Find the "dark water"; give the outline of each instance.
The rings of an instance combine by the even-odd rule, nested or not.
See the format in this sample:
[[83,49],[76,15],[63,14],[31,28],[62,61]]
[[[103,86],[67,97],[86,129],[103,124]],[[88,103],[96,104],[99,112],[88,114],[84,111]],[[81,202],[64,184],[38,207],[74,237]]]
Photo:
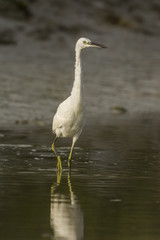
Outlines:
[[[46,239],[57,240],[62,239],[77,240],[81,239],[92,240],[104,240],[108,239],[113,240],[128,240],[132,239],[149,240],[160,240],[160,234],[160,139],[159,132],[160,128],[158,124],[151,120],[146,120],[136,123],[123,124],[118,120],[119,123],[109,124],[98,129],[94,128],[83,134],[74,152],[72,164],[72,171],[69,175],[67,168],[67,158],[69,150],[65,142],[64,147],[60,147],[58,149],[63,159],[63,170],[62,175],[56,173],[56,159],[51,150],[50,146],[52,139],[46,129],[35,129],[31,131],[24,130],[11,131],[5,130],[1,131],[0,148],[0,239],[5,240],[35,240]],[[59,141],[59,146],[64,142]]]

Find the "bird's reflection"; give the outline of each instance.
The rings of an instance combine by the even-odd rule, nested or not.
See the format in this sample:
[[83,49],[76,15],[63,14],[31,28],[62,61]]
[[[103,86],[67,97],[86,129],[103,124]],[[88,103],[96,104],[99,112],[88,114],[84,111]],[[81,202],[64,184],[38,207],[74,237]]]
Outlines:
[[78,202],[77,198],[73,192],[72,189],[70,172],[68,172],[67,181],[64,183],[62,183],[62,172],[57,171],[57,181],[51,188],[51,195],[50,216],[50,224],[53,231],[53,239],[55,240],[59,239],[72,240],[81,240],[83,237],[83,214],[81,210],[80,205]]

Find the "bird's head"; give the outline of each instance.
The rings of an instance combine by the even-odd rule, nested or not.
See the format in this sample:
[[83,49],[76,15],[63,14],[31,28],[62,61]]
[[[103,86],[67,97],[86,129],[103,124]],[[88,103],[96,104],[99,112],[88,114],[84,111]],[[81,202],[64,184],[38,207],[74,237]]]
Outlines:
[[81,38],[77,41],[76,45],[76,49],[80,49],[80,50],[84,48],[90,47],[105,48],[107,48],[105,46],[91,41],[90,39],[86,38]]

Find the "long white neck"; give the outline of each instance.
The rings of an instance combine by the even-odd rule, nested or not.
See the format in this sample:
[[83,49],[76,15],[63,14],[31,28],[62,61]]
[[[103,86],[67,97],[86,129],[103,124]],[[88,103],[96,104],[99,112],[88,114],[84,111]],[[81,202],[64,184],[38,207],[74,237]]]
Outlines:
[[82,95],[82,77],[81,62],[80,53],[81,55],[81,49],[77,48],[76,49],[76,55],[75,70],[75,79],[73,84],[72,93],[71,91],[71,96],[75,98],[75,101],[77,98],[77,101],[81,101]]

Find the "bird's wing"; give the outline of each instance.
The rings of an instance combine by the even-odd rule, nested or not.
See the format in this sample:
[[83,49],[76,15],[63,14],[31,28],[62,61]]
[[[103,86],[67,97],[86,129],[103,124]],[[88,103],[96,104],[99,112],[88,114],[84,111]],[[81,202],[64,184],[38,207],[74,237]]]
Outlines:
[[56,113],[53,119],[53,124],[52,126],[53,132],[58,128],[60,128],[68,123],[72,123],[70,122],[74,121],[75,116],[72,106],[71,99],[69,96],[66,100],[61,103],[57,109]]

